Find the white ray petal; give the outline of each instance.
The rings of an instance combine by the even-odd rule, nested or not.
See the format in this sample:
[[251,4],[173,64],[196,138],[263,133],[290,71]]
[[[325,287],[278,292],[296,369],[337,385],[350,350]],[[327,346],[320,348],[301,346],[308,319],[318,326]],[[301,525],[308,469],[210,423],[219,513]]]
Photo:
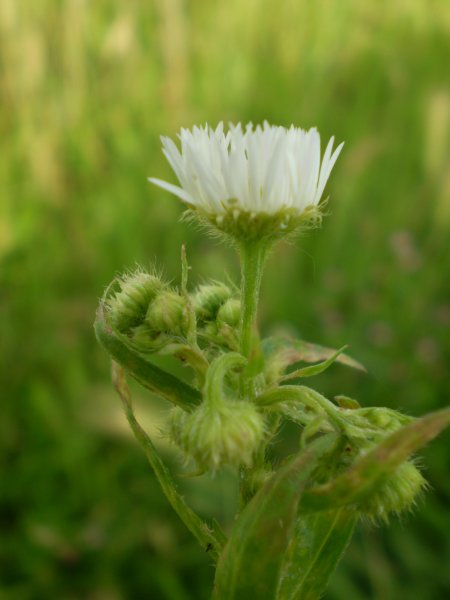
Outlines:
[[189,193],[179,187],[159,179],[155,178],[148,178],[148,181],[170,192],[178,197],[185,202],[195,206],[195,202]]
[[[317,203],[319,202],[332,169],[343,147],[344,143],[342,142],[335,150],[331,157],[330,157],[325,160],[325,155],[322,162],[322,166],[318,185],[316,199],[317,197]],[[329,143],[327,149],[330,148],[330,154],[334,138],[331,138]]]

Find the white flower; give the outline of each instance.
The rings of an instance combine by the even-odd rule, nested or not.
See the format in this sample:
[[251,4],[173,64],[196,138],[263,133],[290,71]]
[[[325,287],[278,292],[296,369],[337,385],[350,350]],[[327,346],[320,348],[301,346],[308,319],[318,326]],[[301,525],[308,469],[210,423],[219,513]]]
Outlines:
[[[289,220],[298,221],[304,213],[310,212],[319,205],[327,180],[342,148],[342,143],[332,152],[334,137],[330,140],[321,160],[320,136],[315,127],[307,131],[292,126],[288,129],[280,126],[272,126],[265,122],[262,127],[249,124],[243,129],[240,123],[236,125],[230,124],[228,131],[224,131],[223,122],[214,130],[208,125],[190,130],[182,129],[178,136],[181,143],[181,152],[170,138],[162,137],[163,151],[178,179],[181,187],[151,177],[150,181],[176,195],[191,209],[195,210],[221,228],[223,222],[229,222],[228,215],[233,214],[236,221],[243,212],[252,218],[284,214],[289,216]],[[285,220],[279,224],[280,229],[287,228]]]

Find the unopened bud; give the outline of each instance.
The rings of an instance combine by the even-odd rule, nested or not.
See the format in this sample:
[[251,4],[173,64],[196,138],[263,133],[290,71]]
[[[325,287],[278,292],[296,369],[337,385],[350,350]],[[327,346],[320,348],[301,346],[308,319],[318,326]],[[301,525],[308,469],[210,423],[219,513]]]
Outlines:
[[189,414],[177,409],[172,410],[170,425],[170,434],[172,439],[184,452],[187,456],[195,460],[200,468],[214,471],[223,465],[235,466],[244,465],[251,467],[254,455],[264,436],[264,422],[262,416],[253,404],[243,401],[226,401],[218,406],[214,406],[204,403],[193,412]]
[[225,324],[233,328],[239,324],[241,311],[241,305],[240,301],[236,298],[230,298],[221,306],[217,314],[217,321],[221,324]]
[[184,311],[186,304],[186,300],[176,292],[172,290],[164,290],[155,298],[148,308],[145,320],[146,324],[153,330],[159,332],[165,332],[177,335],[181,334],[183,330],[184,316]]
[[156,352],[173,341],[172,337],[164,333],[155,332],[145,323],[132,329],[129,335],[131,341],[134,347],[140,351],[145,352]]
[[399,466],[391,475],[389,475],[377,492],[366,499],[359,507],[362,512],[375,519],[387,520],[390,513],[399,513],[412,507],[420,494],[427,487],[427,482],[412,461],[406,461]]
[[[342,414],[345,418],[348,426],[346,432],[348,444],[339,459],[338,469],[349,468],[362,457],[371,452],[384,440],[415,419],[392,409],[379,407],[364,408],[342,409]],[[399,513],[413,506],[420,492],[425,489],[427,485],[426,481],[412,460],[406,460],[384,477],[370,495],[356,505],[359,510],[374,520],[381,519],[386,521],[390,513]]]
[[202,336],[206,338],[209,338],[216,341],[218,333],[218,328],[216,323],[214,320],[213,322],[209,322],[205,323],[201,329]]
[[108,300],[109,314],[112,325],[118,330],[123,333],[128,332],[131,328],[142,324],[146,314],[149,304],[154,298],[164,287],[164,283],[155,276],[139,270],[132,274],[124,276],[119,280],[120,290]]
[[232,293],[228,286],[220,282],[212,284],[206,284],[199,286],[193,297],[193,304],[197,318],[201,321],[210,321],[215,319],[220,308],[231,296]]

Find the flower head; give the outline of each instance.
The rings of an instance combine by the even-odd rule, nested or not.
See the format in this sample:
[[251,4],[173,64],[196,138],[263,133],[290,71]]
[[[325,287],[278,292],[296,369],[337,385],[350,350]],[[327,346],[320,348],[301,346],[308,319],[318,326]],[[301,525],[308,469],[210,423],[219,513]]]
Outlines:
[[331,138],[321,159],[320,136],[315,127],[307,131],[292,126],[288,129],[280,126],[272,126],[265,122],[262,126],[249,124],[243,129],[240,123],[236,125],[230,124],[228,131],[224,131],[223,122],[213,129],[208,125],[190,130],[182,129],[178,136],[181,143],[181,151],[169,137],[162,137],[163,151],[180,182],[180,187],[155,178],[150,181],[178,196],[196,216],[206,220],[220,230],[235,237],[260,237],[266,235],[278,237],[288,233],[307,220],[320,216],[319,206],[327,180],[342,148],[342,143],[332,152],[334,138]]

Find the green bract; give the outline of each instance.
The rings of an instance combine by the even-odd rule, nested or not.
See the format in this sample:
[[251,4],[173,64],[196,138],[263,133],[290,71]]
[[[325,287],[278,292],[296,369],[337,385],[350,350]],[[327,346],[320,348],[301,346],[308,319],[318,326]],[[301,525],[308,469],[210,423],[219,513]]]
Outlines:
[[199,222],[208,229],[218,232],[234,242],[258,242],[262,240],[271,243],[291,236],[303,228],[317,227],[321,224],[323,213],[323,206],[309,206],[301,213],[291,208],[282,208],[273,214],[244,210],[239,206],[235,200],[231,199],[223,203],[226,207],[223,213],[218,214],[208,213],[200,208],[189,208],[184,215],[187,220],[193,219]]

